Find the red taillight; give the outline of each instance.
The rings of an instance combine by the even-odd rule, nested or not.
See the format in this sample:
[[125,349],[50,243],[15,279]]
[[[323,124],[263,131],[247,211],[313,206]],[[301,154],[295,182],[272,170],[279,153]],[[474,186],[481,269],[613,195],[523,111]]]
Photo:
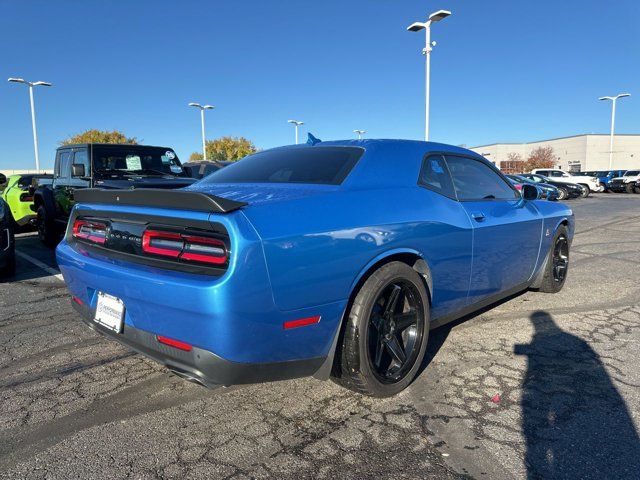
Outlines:
[[515,186],[515,188],[520,191],[521,191],[523,187],[522,184],[517,183],[513,185]]
[[320,316],[313,316],[315,317],[310,317],[299,319],[287,321],[283,324],[284,329],[290,329],[310,325],[319,323],[321,318]]
[[72,296],[72,301],[77,304],[79,305],[83,305],[83,301],[79,298],[75,296]]
[[185,351],[191,351],[193,347],[189,344],[176,340],[166,337],[157,335],[156,337],[158,342]]
[[143,233],[142,245],[143,251],[147,253],[175,258],[179,256],[184,247],[184,243],[180,234],[176,233],[148,230]]
[[32,194],[28,193],[24,193],[20,195],[20,201],[23,202],[33,202],[34,198]]
[[201,262],[215,264],[222,264],[226,262],[226,248],[223,242],[216,239],[205,237],[188,235],[184,235],[183,238],[185,242],[184,250],[180,258],[184,260]]
[[99,244],[104,244],[106,241],[106,231],[107,227],[104,223],[85,220],[75,220],[73,227],[73,236],[76,238],[85,240]]
[[219,265],[224,264],[227,260],[226,245],[220,240],[208,237],[170,232],[151,230],[144,231],[142,242],[142,248],[145,253],[174,258],[190,262],[199,262]]

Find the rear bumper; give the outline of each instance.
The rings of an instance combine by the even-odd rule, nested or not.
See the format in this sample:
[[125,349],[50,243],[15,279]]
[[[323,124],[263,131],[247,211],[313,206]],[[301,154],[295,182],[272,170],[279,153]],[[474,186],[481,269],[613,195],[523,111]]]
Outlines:
[[202,348],[192,347],[192,351],[185,351],[159,343],[155,334],[125,324],[122,333],[116,333],[107,329],[93,321],[94,311],[85,305],[80,305],[71,301],[73,308],[80,313],[82,320],[95,331],[115,340],[152,359],[162,364],[174,373],[186,379],[210,388],[221,385],[225,386],[291,379],[313,375],[322,365],[326,358],[322,357],[299,360],[265,363],[242,363],[230,361]]

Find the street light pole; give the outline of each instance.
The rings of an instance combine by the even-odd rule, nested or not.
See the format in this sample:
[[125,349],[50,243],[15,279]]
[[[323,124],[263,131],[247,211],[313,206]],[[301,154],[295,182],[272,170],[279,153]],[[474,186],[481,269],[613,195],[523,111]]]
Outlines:
[[304,124],[304,122],[296,120],[288,120],[288,123],[293,124],[295,128],[295,143],[296,145],[299,143],[298,130],[299,126]]
[[425,141],[429,141],[429,120],[430,98],[430,55],[432,50],[436,43],[431,41],[431,25],[445,18],[451,14],[451,12],[446,10],[440,10],[431,14],[426,22],[415,22],[406,29],[409,31],[415,32],[425,29],[425,48],[423,49],[423,53],[426,57],[425,62]]
[[352,131],[358,135],[358,139],[360,140],[362,139],[362,135],[366,133],[366,131],[365,130],[361,130],[357,129]]
[[614,97],[609,96],[601,97],[600,96],[599,100],[611,100],[612,102],[611,120],[610,139],[609,164],[609,170],[613,170],[613,155],[614,135],[615,119],[616,105],[618,98],[628,97],[631,94],[627,93],[621,93]]
[[199,108],[201,116],[201,132],[202,138],[203,160],[207,161],[206,145],[205,124],[205,120],[204,111],[210,109],[214,109],[215,107],[211,105],[202,105],[198,103],[192,102],[187,105],[194,107]]
[[52,84],[48,82],[39,81],[35,82],[30,82],[25,80],[21,78],[12,78],[14,77],[8,79],[9,82],[17,83],[21,83],[27,85],[29,89],[30,102],[34,148],[36,167],[37,174],[40,172],[39,152],[36,123],[35,108],[33,89],[34,86],[52,86]]

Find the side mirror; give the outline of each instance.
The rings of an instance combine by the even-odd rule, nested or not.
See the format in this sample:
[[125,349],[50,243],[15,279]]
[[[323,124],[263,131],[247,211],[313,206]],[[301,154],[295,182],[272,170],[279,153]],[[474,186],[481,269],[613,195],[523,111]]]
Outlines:
[[85,177],[85,165],[83,164],[73,164],[72,167],[72,177]]
[[539,198],[539,192],[537,187],[533,185],[529,184],[523,184],[521,190],[522,198],[526,200],[535,200]]
[[4,174],[0,173],[0,185],[7,183],[7,178]]

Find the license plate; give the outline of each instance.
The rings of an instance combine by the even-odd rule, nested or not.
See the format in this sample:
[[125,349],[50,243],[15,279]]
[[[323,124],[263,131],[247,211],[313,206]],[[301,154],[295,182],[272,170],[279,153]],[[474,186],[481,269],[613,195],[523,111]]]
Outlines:
[[96,311],[94,321],[113,331],[120,333],[122,329],[122,325],[124,316],[124,305],[122,300],[107,294],[98,291],[98,297]]

